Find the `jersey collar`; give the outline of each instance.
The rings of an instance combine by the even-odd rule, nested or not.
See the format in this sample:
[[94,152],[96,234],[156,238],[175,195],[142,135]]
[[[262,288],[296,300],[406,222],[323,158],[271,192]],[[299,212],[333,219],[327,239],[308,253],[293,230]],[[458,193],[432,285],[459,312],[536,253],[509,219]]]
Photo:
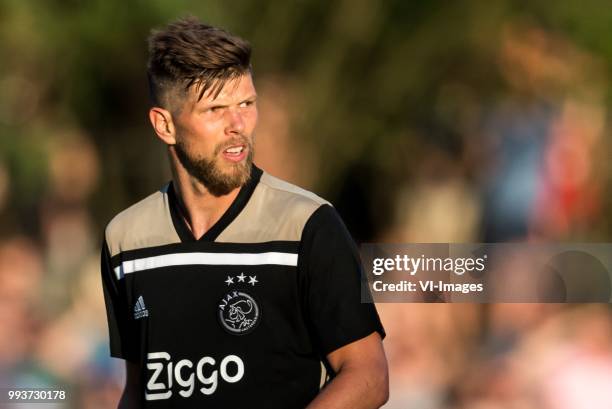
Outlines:
[[179,237],[182,242],[208,241],[214,241],[240,213],[245,207],[253,193],[260,179],[263,172],[253,164],[251,170],[250,179],[240,190],[236,198],[218,221],[197,241],[191,231],[184,221],[179,210],[178,202],[174,187],[172,182],[169,183],[167,191],[170,211],[172,222]]

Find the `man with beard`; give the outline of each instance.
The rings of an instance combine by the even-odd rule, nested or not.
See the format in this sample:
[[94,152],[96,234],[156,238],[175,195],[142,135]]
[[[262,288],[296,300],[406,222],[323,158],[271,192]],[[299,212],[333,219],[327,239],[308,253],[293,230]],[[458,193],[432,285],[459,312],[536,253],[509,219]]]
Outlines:
[[127,384],[119,405],[123,408],[354,408],[379,408],[388,397],[387,365],[381,341],[385,334],[373,304],[361,302],[360,263],[354,243],[332,206],[320,197],[269,175],[253,164],[253,134],[257,121],[256,89],[253,85],[249,43],[224,31],[187,17],[151,34],[148,73],[153,105],[148,115],[157,137],[166,144],[173,178],[166,186],[117,215],[106,228],[102,254],[102,279],[109,326],[111,356],[126,359]]

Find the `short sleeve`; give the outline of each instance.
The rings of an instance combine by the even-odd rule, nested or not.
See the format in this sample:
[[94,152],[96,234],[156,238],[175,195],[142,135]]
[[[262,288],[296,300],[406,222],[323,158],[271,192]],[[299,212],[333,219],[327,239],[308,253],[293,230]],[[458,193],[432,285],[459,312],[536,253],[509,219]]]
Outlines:
[[112,268],[110,255],[106,241],[102,244],[101,265],[101,270],[102,282],[106,311],[109,332],[110,350],[110,356],[136,362],[138,361],[138,356],[136,352],[136,337],[129,331],[133,331],[133,327],[130,323],[129,309],[127,303],[125,288],[120,284],[124,284],[116,277]]
[[362,293],[362,267],[356,246],[344,224],[333,207],[324,204],[313,213],[304,227],[298,265],[306,290],[304,301],[310,327],[314,333],[314,338],[324,356],[343,346],[376,332],[384,339],[385,333],[374,304],[370,303],[362,303],[361,297]]

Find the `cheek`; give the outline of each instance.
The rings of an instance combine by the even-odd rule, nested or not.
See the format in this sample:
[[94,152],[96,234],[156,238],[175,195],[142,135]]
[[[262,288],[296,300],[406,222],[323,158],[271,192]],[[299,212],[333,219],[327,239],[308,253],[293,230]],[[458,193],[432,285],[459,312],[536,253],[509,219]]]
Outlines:
[[187,131],[182,136],[183,142],[192,154],[200,156],[207,156],[211,154],[215,147],[216,135],[220,133],[218,124],[209,122],[201,122],[197,123],[191,123]]
[[252,130],[254,129],[257,123],[258,117],[258,112],[256,108],[247,113],[244,118],[246,125],[247,129]]
[[194,139],[194,143],[202,144],[212,140],[214,140],[215,136],[223,132],[223,127],[221,121],[199,121],[193,125],[191,137]]

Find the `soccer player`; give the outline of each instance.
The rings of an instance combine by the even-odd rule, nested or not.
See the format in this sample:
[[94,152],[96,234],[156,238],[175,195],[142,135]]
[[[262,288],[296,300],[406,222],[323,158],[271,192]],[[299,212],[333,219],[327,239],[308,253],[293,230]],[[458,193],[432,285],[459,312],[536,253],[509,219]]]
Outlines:
[[267,174],[253,164],[253,134],[257,121],[257,95],[253,83],[249,43],[220,29],[187,17],[151,34],[148,73],[153,104],[148,115],[156,136],[166,145],[173,178],[167,185],[114,217],[106,228],[102,252],[102,278],[109,328],[111,356],[126,360],[127,381],[119,408],[378,408],[388,398],[388,371],[382,343],[385,334],[373,303],[361,303],[361,267],[355,244],[332,206],[318,196]]

